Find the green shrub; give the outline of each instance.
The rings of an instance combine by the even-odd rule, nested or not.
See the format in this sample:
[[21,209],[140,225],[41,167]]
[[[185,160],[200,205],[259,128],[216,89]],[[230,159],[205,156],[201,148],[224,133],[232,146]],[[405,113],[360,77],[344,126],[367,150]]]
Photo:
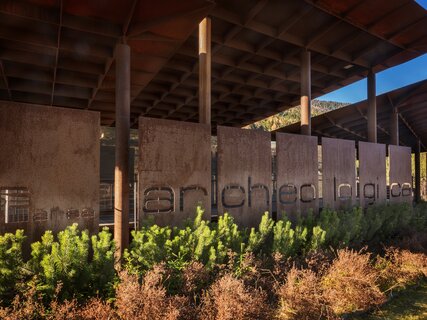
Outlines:
[[421,231],[427,228],[427,202],[423,201],[416,206],[413,211],[412,219],[410,223],[411,227],[418,231]]
[[105,229],[97,235],[92,236],[92,248],[93,258],[90,259],[91,248],[89,235],[87,230],[80,231],[77,224],[73,224],[57,234],[57,242],[51,231],[46,231],[41,240],[32,244],[31,258],[28,262],[28,268],[33,272],[33,277],[29,285],[35,287],[49,302],[55,295],[60,299],[80,298],[89,296],[100,295],[105,296],[112,293],[112,288],[114,281],[115,274],[114,265],[114,245],[112,239],[111,234]]
[[312,251],[316,251],[322,248],[324,248],[326,240],[326,231],[324,230],[319,226],[316,226],[312,228],[312,232],[310,241],[307,252]]
[[183,270],[187,264],[193,261],[199,261],[209,268],[213,268],[217,264],[226,262],[228,255],[228,251],[239,252],[243,239],[242,234],[239,230],[232,217],[226,214],[218,218],[218,223],[214,224],[202,219],[203,214],[203,210],[199,207],[193,223],[188,222],[186,226],[182,228],[159,227],[155,225],[149,226],[145,226],[140,230],[132,232],[133,238],[131,243],[130,250],[126,250],[124,256],[126,262],[125,265],[128,271],[132,273],[142,275],[154,265],[163,261],[167,262],[168,266],[177,271]]
[[[223,247],[223,250],[229,250],[237,252],[241,249],[241,243],[244,241],[242,232],[239,229],[238,225],[234,221],[233,217],[227,213],[219,217],[216,226],[216,231],[217,235],[218,243],[220,242]],[[224,261],[219,260],[220,263]]]
[[133,274],[142,274],[144,273],[157,263],[166,259],[167,257],[167,251],[166,244],[170,245],[170,236],[172,231],[170,227],[160,227],[156,225],[151,226],[145,226],[140,229],[142,230],[132,231],[132,239],[129,250],[125,250],[124,255],[126,269]]
[[358,207],[355,207],[350,210],[347,210],[339,213],[340,219],[339,229],[340,237],[340,245],[345,247],[351,244],[361,244],[364,240],[365,236],[365,232],[364,215],[362,208]]
[[91,240],[93,255],[90,266],[90,273],[91,277],[90,284],[90,292],[103,297],[111,297],[114,293],[114,289],[113,285],[116,277],[116,273],[114,268],[115,262],[114,251],[115,253],[115,244],[112,238],[112,235],[106,227],[96,235],[91,236]]
[[22,280],[23,274],[23,267],[24,265],[22,253],[22,246],[25,238],[23,230],[18,230],[14,233],[16,234],[8,233],[2,236],[0,234],[0,300],[9,301],[16,293],[16,287],[19,281]]
[[281,253],[284,257],[288,257],[292,255],[294,250],[295,234],[295,230],[292,229],[292,225],[290,221],[280,220],[274,226],[274,231],[273,252]]
[[252,227],[248,238],[248,242],[247,246],[246,251],[251,252],[256,254],[263,253],[267,253],[271,251],[271,244],[273,236],[274,223],[273,219],[269,217],[269,213],[265,212],[261,219],[260,223],[257,230]]
[[60,297],[69,299],[78,294],[81,295],[87,292],[86,286],[90,279],[90,271],[88,267],[89,247],[89,236],[87,231],[80,232],[76,223],[63,231],[59,232],[57,237],[59,241],[54,241],[54,237],[51,231],[47,231],[43,236],[41,242],[37,242],[32,245],[32,259],[29,264],[34,267],[36,288],[46,296],[52,298],[58,285],[62,286],[61,287]]
[[332,210],[327,207],[320,212],[318,220],[318,225],[326,232],[325,239],[325,245],[335,247],[339,246],[340,238],[340,229],[339,231],[340,223],[340,219],[337,212]]

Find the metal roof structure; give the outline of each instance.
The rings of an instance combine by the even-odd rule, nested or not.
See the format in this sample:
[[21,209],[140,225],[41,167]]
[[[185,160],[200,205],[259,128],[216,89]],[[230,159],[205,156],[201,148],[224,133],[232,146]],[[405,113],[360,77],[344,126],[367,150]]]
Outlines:
[[[391,115],[394,108],[396,108],[399,115],[399,140],[400,145],[409,146],[414,148],[419,138],[421,142],[422,151],[427,151],[427,114],[426,110],[427,106],[427,79],[408,86],[377,96],[377,124],[378,142],[386,144],[390,143],[390,133]],[[361,141],[367,141],[367,114],[368,104],[366,100],[337,109],[317,116],[312,118],[312,133],[313,135]],[[274,132],[300,133],[300,124],[296,123],[276,130]]]
[[0,8],[0,99],[40,104],[100,111],[102,125],[114,125],[115,86],[114,47],[124,39],[131,47],[131,122],[135,128],[139,115],[186,121],[197,121],[198,109],[198,72],[197,25],[208,14],[212,19],[212,125],[243,126],[299,104],[300,90],[300,52],[307,49],[311,52],[312,97],[314,98],[365,77],[370,68],[379,71],[401,63],[427,52],[427,12],[413,0],[304,0],[217,0],[215,4],[206,0],[175,1],[171,0],[98,1],[76,0],[1,0]]

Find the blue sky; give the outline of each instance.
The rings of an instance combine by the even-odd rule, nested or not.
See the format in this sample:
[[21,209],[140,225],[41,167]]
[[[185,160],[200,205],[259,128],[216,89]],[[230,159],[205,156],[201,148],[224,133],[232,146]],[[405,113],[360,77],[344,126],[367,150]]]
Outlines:
[[[427,54],[426,54],[407,62],[380,72],[376,75],[377,95],[414,83],[423,80],[427,79]],[[367,80],[364,79],[325,95],[318,98],[320,100],[334,101],[354,103],[363,100],[367,99]],[[420,5],[427,9],[427,0],[416,0]]]

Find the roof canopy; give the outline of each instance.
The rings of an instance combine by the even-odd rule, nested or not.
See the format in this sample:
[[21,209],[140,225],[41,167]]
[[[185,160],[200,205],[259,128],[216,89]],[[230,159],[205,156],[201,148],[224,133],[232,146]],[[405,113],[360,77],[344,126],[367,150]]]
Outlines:
[[114,46],[125,38],[132,48],[131,110],[132,122],[135,126],[139,115],[197,122],[198,108],[198,76],[197,25],[202,18],[210,13],[212,20],[212,124],[242,126],[299,104],[300,84],[300,51],[307,49],[311,51],[312,91],[313,98],[365,77],[369,68],[379,71],[403,62],[427,52],[427,12],[414,1],[400,0],[320,0],[316,1],[288,0],[217,0],[215,7],[208,0],[136,0],[132,1],[106,0],[2,0],[0,4],[0,99],[101,111],[102,125],[114,125]]
[[[377,124],[378,142],[386,144],[390,143],[390,128],[392,109],[396,108],[399,114],[399,133],[400,145],[408,146],[415,148],[416,141],[420,138],[422,145],[422,150],[427,151],[427,114],[426,110],[427,106],[427,80],[419,82],[387,93],[377,96]],[[367,100],[365,100],[312,118],[312,129],[313,135],[346,139],[361,141],[367,141],[367,111],[368,105]],[[276,130],[276,132],[300,133],[300,124],[296,123]]]

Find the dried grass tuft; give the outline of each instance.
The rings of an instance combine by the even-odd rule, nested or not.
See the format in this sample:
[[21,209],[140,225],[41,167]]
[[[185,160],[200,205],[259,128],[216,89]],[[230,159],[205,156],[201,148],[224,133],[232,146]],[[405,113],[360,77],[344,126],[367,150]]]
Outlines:
[[123,319],[148,320],[174,320],[178,319],[180,312],[179,307],[174,303],[175,299],[168,297],[165,287],[163,285],[163,277],[165,273],[165,269],[163,265],[156,265],[151,271],[147,272],[143,279],[142,284],[139,283],[137,276],[131,275],[124,271],[120,273],[121,282],[116,291],[116,306],[118,315]]
[[239,280],[230,274],[226,274],[213,283],[209,290],[205,293],[202,299],[202,303],[200,313],[200,319],[205,320],[233,320],[256,319],[270,319],[271,314],[268,306],[266,302],[266,296],[264,292],[259,289],[245,287],[243,280]]
[[324,298],[336,314],[340,314],[369,309],[385,302],[385,296],[380,290],[378,286],[379,274],[373,267],[370,262],[370,254],[355,251],[347,249],[343,249],[338,251],[337,257],[333,262],[322,278],[321,283]]
[[380,282],[382,289],[386,292],[396,289],[400,289],[415,283],[419,279],[423,277],[427,277],[427,255],[420,253],[413,253],[407,250],[402,250],[394,248],[388,248],[384,257],[377,257],[376,262],[376,267],[380,274]]
[[334,319],[335,317],[333,312],[325,302],[320,287],[319,279],[315,272],[309,269],[298,269],[293,267],[287,275],[285,283],[278,288],[279,304],[277,311],[277,318],[282,320],[301,319]]

